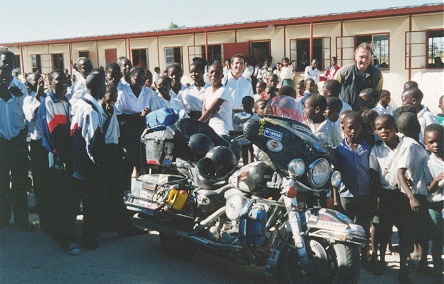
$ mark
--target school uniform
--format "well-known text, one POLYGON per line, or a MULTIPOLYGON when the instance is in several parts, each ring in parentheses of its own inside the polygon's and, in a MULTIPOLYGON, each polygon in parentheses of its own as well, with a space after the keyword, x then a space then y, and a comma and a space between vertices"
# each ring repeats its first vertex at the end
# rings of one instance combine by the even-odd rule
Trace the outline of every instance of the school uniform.
POLYGON ((175 93, 172 87, 170 90, 170 97, 173 98, 178 99, 178 97, 189 87, 181 83, 181 88, 178 93, 175 93))
POLYGON ((379 206, 377 214, 379 222, 380 235, 382 240, 388 240, 392 231, 393 224, 397 227, 400 241, 400 246, 401 250, 408 250, 408 237, 407 222, 410 222, 407 215, 403 214, 405 210, 401 210, 401 192, 398 185, 396 164, 403 141, 403 135, 398 134, 399 144, 393 150, 389 147, 383 141, 379 140, 371 151, 369 160, 370 168, 379 173, 379 178, 382 189, 379 193, 379 206))
POLYGON ((172 108, 176 109, 181 110, 185 108, 184 105, 181 100, 171 97, 169 101, 164 98, 159 94, 155 94, 152 98, 150 104, 150 110, 151 112, 162 108, 172 108))
POLYGON ((131 184, 131 177, 134 167, 135 166, 139 165, 140 157, 140 137, 146 126, 145 117, 138 115, 146 108, 150 108, 151 99, 153 98, 154 92, 150 89, 144 86, 141 89, 140 93, 137 97, 133 92, 130 85, 124 80, 120 80, 118 87, 118 96, 115 105, 115 112, 119 122, 121 135, 119 141, 120 146, 126 150, 125 164, 122 168, 123 181, 125 185, 125 190, 130 190, 131 184))
POLYGON ((331 121, 326 118, 323 122, 319 124, 317 128, 315 128, 315 126, 312 120, 308 119, 306 124, 308 125, 314 135, 332 147, 334 147, 338 145, 342 142, 342 138, 341 133, 336 123, 331 121))
POLYGON ((72 140, 70 136, 70 115, 71 107, 66 96, 61 100, 57 98, 52 91, 46 97, 42 98, 39 106, 37 122, 40 126, 42 138, 42 146, 46 149, 48 157, 48 164, 47 166, 50 179, 48 190, 51 196, 52 205, 50 219, 53 223, 53 237, 60 240, 63 246, 75 242, 76 239, 74 226, 79 208, 79 204, 77 201, 77 190, 74 186, 73 171, 73 156, 72 140))
POLYGON ((411 181, 410 188, 415 197, 420 203, 420 208, 419 212, 413 212, 410 207, 410 202, 402 187, 401 190, 402 194, 401 203, 401 210, 406 210, 406 214, 412 222, 409 222, 411 236, 418 240, 423 240, 428 237, 428 233, 427 229, 430 225, 430 220, 427 209, 428 205, 427 196, 428 192, 426 186, 425 171, 427 167, 428 154, 423 145, 413 139, 405 136, 396 160, 396 170, 403 168, 406 169, 406 177, 411 181))
POLYGON ((233 106, 231 89, 223 86, 214 92, 211 87, 206 89, 204 97, 204 103, 206 109, 210 108, 214 101, 220 99, 224 100, 223 104, 221 105, 219 110, 210 118, 209 122, 209 126, 212 127, 215 132, 220 135, 228 135, 230 130, 233 130, 233 116, 232 112, 233 106))
POLYGON ((292 79, 291 79, 293 74, 293 70, 292 65, 290 65, 287 67, 283 66, 280 71, 280 77, 282 84, 282 86, 289 85, 293 86, 292 79))
POLYGON ((193 84, 188 87, 182 94, 178 96, 178 99, 181 100, 184 106, 185 110, 190 116, 192 118, 199 119, 202 113, 202 107, 204 98, 205 90, 212 85, 208 84, 210 83, 206 83, 199 90, 196 86, 194 82, 193 84))
POLYGON ((391 106, 389 105, 386 107, 382 106, 381 102, 380 104, 379 102, 372 110, 376 111, 379 115, 384 114, 388 114, 393 116, 393 110, 391 106))
MULTIPOLYGON (((7 100, 0 98, 0 194, 0 228, 8 224, 11 217, 11 204, 14 217, 14 222, 19 226, 25 228, 28 224, 27 182, 28 176, 27 161, 28 149, 26 143, 25 117, 23 111, 23 102, 26 96, 23 92, 27 92, 25 88, 21 90, 23 95, 17 97, 11 94, 7 100), (10 184, 12 181, 12 188, 10 184)), ((23 85, 18 79, 15 83, 11 82, 11 84, 19 83, 23 85)))
POLYGON ((424 131, 426 127, 430 124, 437 124, 438 122, 436 118, 429 110, 426 106, 422 106, 422 107, 421 111, 417 113, 417 117, 420 125, 421 127, 421 131, 419 135, 419 141, 422 143, 424 143, 424 131))
MULTIPOLYGON (((438 188, 435 192, 427 194, 427 198, 430 203, 429 206, 429 214, 431 221, 430 235, 432 242, 432 255, 434 267, 441 273, 442 271, 442 264, 441 255, 443 244, 443 219, 442 214, 444 198, 444 186, 439 186, 438 184, 438 188)), ((435 154, 431 154, 427 161, 427 165, 430 176, 427 176, 427 182, 430 182, 444 171, 444 164, 442 160, 438 159, 435 154)))
POLYGON ((40 228, 45 231, 49 231, 52 226, 51 207, 52 209, 51 201, 50 184, 48 168, 48 153, 42 144, 42 133, 40 124, 37 120, 37 111, 40 104, 40 100, 35 98, 36 94, 33 90, 29 96, 25 97, 23 104, 23 110, 27 124, 29 135, 31 139, 30 144, 30 157, 33 185, 33 189, 36 195, 36 201, 37 211, 39 215, 40 228))
POLYGON ((224 77, 222 81, 222 85, 229 88, 231 95, 232 109, 237 110, 242 110, 242 101, 245 96, 249 96, 254 97, 254 95, 252 87, 251 82, 246 79, 246 78, 241 76, 237 79, 234 78, 231 72, 228 75, 224 77))
POLYGON ((83 229, 82 241, 87 244, 96 243, 101 230, 103 211, 103 197, 105 190, 103 181, 106 177, 104 170, 103 170, 109 161, 105 146, 105 137, 102 131, 103 122, 103 110, 95 98, 88 93, 86 93, 83 98, 79 99, 73 107, 73 115, 71 123, 71 134, 73 141, 73 163, 74 169, 73 173, 74 179, 74 183, 78 191, 77 200, 78 204, 82 199, 84 216, 82 225, 83 229))
POLYGON ((307 66, 305 69, 304 76, 304 80, 307 80, 309 78, 313 79, 316 85, 317 83, 318 85, 320 78, 320 72, 317 68, 313 69, 311 66, 307 66))

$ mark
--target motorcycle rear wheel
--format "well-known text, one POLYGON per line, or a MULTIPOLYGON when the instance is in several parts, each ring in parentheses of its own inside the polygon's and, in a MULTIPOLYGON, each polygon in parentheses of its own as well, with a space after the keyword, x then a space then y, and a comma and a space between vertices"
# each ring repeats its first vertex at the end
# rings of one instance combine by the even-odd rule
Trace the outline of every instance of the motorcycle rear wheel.
POLYGON ((295 247, 289 244, 281 251, 281 255, 279 261, 277 274, 278 282, 291 284, 300 283, 358 283, 360 272, 360 266, 359 247, 355 245, 338 243, 330 244, 326 241, 321 239, 309 239, 310 246, 307 252, 311 254, 309 267, 302 268, 299 263, 297 251, 295 247))

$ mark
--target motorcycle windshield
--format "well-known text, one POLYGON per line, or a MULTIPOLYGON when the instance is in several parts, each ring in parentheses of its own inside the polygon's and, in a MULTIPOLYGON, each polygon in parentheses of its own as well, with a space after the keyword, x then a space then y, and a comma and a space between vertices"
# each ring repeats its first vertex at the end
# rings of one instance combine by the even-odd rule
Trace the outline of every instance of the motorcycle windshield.
POLYGON ((285 96, 281 95, 282 96, 277 96, 268 102, 266 109, 266 114, 279 117, 284 117, 301 122, 305 121, 304 120, 303 109, 301 103, 294 98, 289 96, 285 96))

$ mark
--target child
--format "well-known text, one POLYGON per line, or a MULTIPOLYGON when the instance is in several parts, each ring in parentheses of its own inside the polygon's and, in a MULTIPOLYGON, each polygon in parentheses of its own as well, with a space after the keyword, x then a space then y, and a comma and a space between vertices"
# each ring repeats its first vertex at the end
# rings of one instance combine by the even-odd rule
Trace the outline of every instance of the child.
POLYGON ((324 112, 324 116, 327 118, 329 126, 331 129, 331 135, 330 133, 331 141, 331 145, 334 147, 341 143, 343 137, 342 137, 340 128, 339 119, 340 112, 342 108, 342 102, 339 98, 335 97, 331 97, 327 98, 327 107, 325 111, 324 112))
POLYGON ((427 167, 431 174, 430 183, 427 184, 428 193, 427 198, 429 202, 429 213, 432 223, 431 231, 432 249, 433 269, 434 283, 443 283, 442 278, 442 270, 443 266, 441 258, 443 243, 443 220, 442 216, 444 196, 443 194, 444 188, 444 136, 444 128, 442 125, 434 124, 430 124, 425 128, 424 135, 424 143, 426 147, 431 154, 427 161, 427 167))
POLYGON ((150 111, 154 111, 163 108, 174 108, 180 110, 184 109, 184 105, 180 99, 171 97, 171 78, 165 75, 158 78, 157 84, 158 88, 158 93, 152 97, 150 103, 150 108, 149 106, 150 111))
POLYGON ((381 90, 380 99, 378 103, 373 109, 375 111, 379 114, 386 114, 393 115, 393 111, 391 105, 390 107, 391 96, 390 92, 387 90, 383 90, 385 89, 381 90))
POLYGON ((291 64, 289 58, 286 57, 282 59, 282 67, 280 72, 280 76, 282 84, 282 86, 284 86, 288 85, 293 86, 291 78, 292 78, 293 73, 293 69, 291 64))
MULTIPOLYGON (((254 103, 254 107, 255 113, 252 118, 253 119, 258 120, 261 118, 263 118, 266 112, 265 110, 267 106, 267 101, 263 99, 259 99, 254 103)), ((256 145, 252 145, 253 147, 253 152, 254 160, 257 161, 265 161, 265 157, 266 157, 262 150, 259 149, 256 145)))
POLYGON ((385 260, 385 255, 387 244, 391 235, 393 225, 397 226, 399 239, 401 256, 401 267, 405 268, 407 257, 409 253, 409 242, 407 226, 409 219, 406 219, 400 207, 401 194, 396 176, 396 162, 401 146, 403 139, 403 135, 396 135, 396 125, 393 117, 387 114, 384 114, 377 117, 375 121, 375 131, 381 140, 372 148, 370 156, 370 173, 373 190, 379 198, 379 206, 377 214, 378 221, 374 223, 374 227, 372 243, 374 242, 372 260, 376 263, 377 254, 376 250, 379 243, 380 259, 373 272, 377 275, 383 275, 386 263, 385 260))
POLYGON ((170 63, 172 64, 169 64, 165 70, 166 70, 166 75, 171 78, 171 86, 170 95, 172 98, 176 98, 188 87, 180 82, 183 76, 183 72, 182 68, 179 64, 175 63, 170 63))
POLYGON ((190 69, 190 73, 191 77, 194 82, 189 88, 185 89, 183 93, 178 97, 183 103, 185 107, 186 112, 190 115, 191 118, 197 119, 201 116, 202 112, 203 97, 206 89, 211 85, 204 80, 205 66, 202 62, 196 61, 191 64, 190 69))
MULTIPOLYGON (((206 88, 202 110, 202 115, 198 121, 209 122, 209 126, 211 126, 216 133, 229 142, 229 131, 233 129, 233 115, 232 117, 233 103, 230 88, 222 85, 223 72, 222 65, 214 64, 209 67, 208 74, 211 84, 210 88, 206 88)), ((239 151, 237 143, 232 143, 232 149, 238 159, 239 159, 239 151)))
POLYGON ((341 135, 344 139, 345 137, 342 129, 343 125, 343 122, 346 115, 352 112, 355 112, 352 110, 347 110, 340 114, 338 121, 339 119, 339 123, 341 135))
POLYGON ((296 99, 300 101, 303 98, 305 87, 304 81, 301 81, 296 84, 296 99))
POLYGON ((378 101, 378 96, 379 96, 378 92, 374 89, 370 88, 366 88, 359 93, 359 99, 358 101, 359 105, 359 109, 365 108, 370 109, 374 107, 378 101))
POLYGON ((145 74, 146 80, 144 86, 148 88, 152 89, 153 78, 153 74, 149 70, 145 69, 144 72, 145 70, 145 74))
POLYGON ((358 113, 360 113, 363 118, 363 126, 364 126, 362 135, 365 140, 373 147, 377 138, 377 136, 374 132, 375 128, 375 124, 374 122, 378 114, 375 110, 365 109, 361 109, 358 113))
POLYGON ((122 86, 120 82, 122 76, 119 65, 117 63, 113 62, 109 63, 108 63, 105 68, 105 74, 107 82, 107 85, 112 85, 116 87, 117 88, 122 89, 122 86))
MULTIPOLYGON (((372 215, 371 210, 372 190, 370 186, 370 176, 369 157, 371 149, 370 145, 361 137, 362 129, 362 117, 358 114, 354 112, 345 115, 343 123, 343 130, 345 137, 341 143, 334 148, 334 168, 342 173, 342 182, 338 192, 334 193, 334 204, 342 206, 345 214, 357 224, 363 227, 368 237, 370 237, 369 230, 372 215)), ((367 264, 367 248, 361 249, 361 259, 365 267, 367 264)))
MULTIPOLYGON (((143 234, 148 230, 140 229, 134 225, 128 215, 124 201, 124 192, 121 180, 121 175, 116 175, 110 175, 101 181, 107 190, 104 194, 104 198, 105 204, 103 213, 104 217, 105 225, 114 230, 121 236, 133 236, 143 234)), ((117 173, 121 172, 121 167, 123 160, 121 147, 118 145, 120 133, 117 117, 114 111, 114 105, 117 100, 118 93, 116 87, 112 85, 108 85, 102 100, 99 102, 102 108, 102 124, 101 128, 104 134, 104 141, 105 145, 102 145, 107 156, 107 162, 103 170, 112 173, 117 173)))
POLYGON ((263 118, 265 114, 265 109, 267 105, 267 101, 264 99, 260 99, 254 102, 254 109, 255 113, 252 118, 257 118, 255 119, 263 118))
POLYGON ((307 98, 308 97, 314 94, 315 94, 316 85, 314 80, 311 78, 306 78, 308 79, 304 80, 305 88, 304 95, 302 99, 301 98, 300 102, 303 107, 305 105, 305 101, 307 98))
MULTIPOLYGON (((235 114, 233 120, 233 127, 235 131, 239 131, 243 135, 243 124, 247 121, 253 117, 254 100, 251 96, 247 96, 242 99, 242 105, 245 112, 240 112, 235 114)), ((253 156, 253 150, 252 146, 246 138, 237 141, 241 148, 242 160, 244 165, 253 162, 254 157, 253 156)))
POLYGON ((44 91, 44 79, 39 73, 35 72, 28 75, 27 80, 27 84, 31 91, 30 95, 25 97, 23 103, 23 111, 27 121, 28 131, 31 139, 30 144, 30 163, 32 174, 32 179, 33 189, 36 195, 36 202, 40 225, 40 229, 45 232, 50 232, 53 226, 51 211, 52 206, 50 198, 51 194, 49 190, 48 167, 48 153, 42 145, 42 133, 40 125, 37 120, 37 111, 41 100, 47 95, 44 91))
POLYGON ((267 87, 265 82, 257 82, 256 87, 256 94, 257 94, 261 97, 259 98, 265 99, 265 91, 266 87, 267 87))
POLYGON ((318 95, 314 95, 307 98, 305 102, 305 107, 303 111, 306 119, 305 123, 311 130, 313 134, 322 140, 328 145, 333 146, 332 138, 335 127, 324 117, 324 113, 327 107, 327 100, 322 96, 318 95))
MULTIPOLYGON (((426 273, 428 269, 427 264, 427 253, 428 249, 427 232, 427 227, 430 221, 427 210, 428 202, 426 197, 427 193, 426 183, 424 177, 425 168, 427 167, 428 153, 419 142, 419 134, 421 130, 417 117, 412 113, 403 113, 398 118, 397 125, 399 132, 405 135, 402 145, 396 160, 397 178, 402 193, 401 204, 401 211, 405 210, 407 219, 409 220, 410 234, 419 246, 419 254, 418 273, 426 273)), ((406 256, 402 254, 400 273, 400 282, 408 282, 409 278, 405 264, 406 256)))
POLYGON ((75 230, 74 226, 79 208, 78 195, 77 193, 78 189, 74 187, 73 168, 73 148, 72 139, 70 136, 70 104, 65 96, 67 91, 67 79, 65 73, 61 70, 54 70, 49 74, 50 92, 41 102, 38 112, 38 120, 41 126, 42 134, 42 144, 47 151, 49 162, 49 175, 51 178, 50 190, 53 197, 54 204, 52 209, 54 226, 53 229, 53 238, 60 241, 62 251, 71 255, 77 255, 81 253, 76 241, 75 230))
POLYGON ((154 86, 156 89, 157 87, 156 83, 159 77, 160 77, 160 73, 161 71, 160 67, 155 67, 154 70, 153 78, 154 86))
MULTIPOLYGON (((327 98, 328 97, 337 97, 339 98, 340 91, 341 89, 339 81, 335 80, 331 79, 333 80, 327 80, 322 86, 322 95, 327 98)), ((342 100, 342 108, 340 112, 341 115, 345 110, 350 110, 352 109, 350 105, 346 102, 342 100)))
POLYGON ((275 97, 278 91, 279 90, 274 89, 271 87, 267 87, 264 92, 265 94, 263 98, 261 96, 261 99, 266 99, 264 100, 269 101, 275 97))
POLYGON ((423 98, 423 94, 421 90, 417 88, 410 88, 405 90, 404 90, 401 96, 402 104, 403 106, 410 105, 414 106, 416 110, 417 116, 419 122, 421 127, 421 131, 419 134, 419 142, 423 143, 424 134, 424 130, 427 125, 435 123, 438 123, 436 119, 426 106, 421 104, 423 98))
POLYGON ((441 113, 437 114, 435 117, 438 123, 439 124, 443 126, 444 126, 444 95, 440 97, 439 102, 439 108, 441 109, 441 113))

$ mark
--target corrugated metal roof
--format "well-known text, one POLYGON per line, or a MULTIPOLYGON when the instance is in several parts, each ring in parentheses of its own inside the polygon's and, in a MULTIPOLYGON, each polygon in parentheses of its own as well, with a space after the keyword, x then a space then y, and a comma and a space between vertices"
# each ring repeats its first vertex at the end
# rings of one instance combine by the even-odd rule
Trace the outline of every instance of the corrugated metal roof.
POLYGON ((351 12, 335 13, 285 18, 240 22, 223 24, 209 25, 171 29, 165 29, 146 31, 142 31, 130 33, 110 34, 90 36, 42 40, 8 43, 0 44, 5 46, 39 44, 46 44, 70 42, 80 42, 85 41, 108 40, 121 38, 122 39, 126 38, 175 35, 202 32, 221 31, 225 29, 233 29, 240 28, 244 29, 261 27, 265 27, 269 24, 280 25, 288 25, 292 23, 297 24, 306 20, 309 22, 321 22, 333 21, 337 21, 339 17, 354 15, 359 19, 359 14, 374 14, 374 17, 383 17, 384 15, 379 15, 378 12, 384 12, 388 14, 384 16, 396 16, 397 10, 411 10, 410 13, 415 13, 415 9, 418 9, 428 7, 434 8, 443 7, 440 9, 436 9, 436 13, 444 9, 444 4, 442 3, 429 3, 420 5, 393 7, 382 9, 360 10, 351 12))

